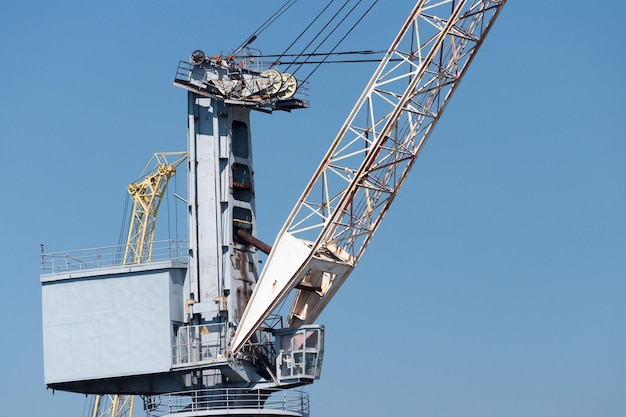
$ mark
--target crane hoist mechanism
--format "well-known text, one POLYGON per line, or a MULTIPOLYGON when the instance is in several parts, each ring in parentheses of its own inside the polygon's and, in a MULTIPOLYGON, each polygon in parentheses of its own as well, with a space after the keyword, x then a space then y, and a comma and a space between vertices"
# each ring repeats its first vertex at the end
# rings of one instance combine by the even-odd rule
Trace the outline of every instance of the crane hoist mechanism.
MULTIPOLYGON (((249 48, 244 49, 249 52, 238 60, 237 53, 244 51, 243 47, 228 56, 216 56, 208 57, 202 50, 196 50, 191 53, 189 62, 180 61, 177 70, 174 84, 202 95, 206 95, 223 99, 230 106, 238 105, 269 112, 276 109, 285 110, 309 107, 308 101, 293 97, 300 86, 294 75, 287 73, 282 73, 275 69, 269 68, 264 70, 260 69, 260 63, 251 52, 249 48)), ((246 44, 250 43, 256 38, 252 37, 246 44)))
POLYGON ((178 65, 173 84, 187 90, 187 242, 183 253, 170 250, 165 258, 151 253, 157 209, 170 173, 185 159, 181 153, 175 163, 157 162, 157 169, 129 187, 136 203, 123 262, 105 262, 106 256, 98 252, 89 260, 74 252, 42 254, 42 298, 45 380, 49 388, 88 394, 127 396, 141 395, 148 416, 250 415, 309 417, 309 395, 298 389, 320 378, 324 352, 324 327, 315 322, 357 264, 507 0, 417 0, 271 246, 257 238, 250 113, 254 110, 269 113, 309 107, 301 92, 307 83, 276 64, 265 67, 249 47, 256 35, 226 57, 208 57, 198 49, 178 65), (259 252, 269 253, 261 270, 259 252), (291 306, 285 315, 280 307, 289 301, 291 306))

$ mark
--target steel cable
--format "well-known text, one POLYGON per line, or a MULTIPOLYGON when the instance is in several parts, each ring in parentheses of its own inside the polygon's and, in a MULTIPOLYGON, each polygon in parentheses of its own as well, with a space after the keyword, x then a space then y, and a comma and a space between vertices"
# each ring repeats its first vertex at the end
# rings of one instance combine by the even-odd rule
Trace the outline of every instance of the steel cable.
POLYGON ((298 54, 291 54, 287 55, 287 53, 295 44, 312 26, 322 15, 332 4, 334 0, 330 0, 327 4, 317 15, 307 26, 292 42, 283 52, 283 53, 276 56, 278 57, 277 61, 286 56, 297 56, 298 58, 302 55, 302 51, 298 54))
MULTIPOLYGON (((311 20, 308 24, 290 43, 281 54, 267 55, 257 55, 256 58, 274 58, 268 63, 270 68, 280 65, 286 65, 280 72, 290 72, 293 76, 302 71, 304 65, 311 64, 316 66, 298 83, 303 86, 322 64, 336 63, 374 62, 378 59, 353 59, 329 60, 330 56, 336 55, 359 54, 376 54, 384 52, 370 51, 335 52, 336 50, 355 29, 378 2, 378 0, 373 0, 369 6, 342 35, 339 30, 355 12, 363 0, 356 1, 346 0, 338 7, 318 31, 314 33, 303 48, 298 53, 289 53, 299 41, 303 40, 305 36, 314 26, 329 10, 335 0, 330 0, 311 20), (341 36, 329 52, 318 52, 323 46, 327 44, 333 35, 341 36), (293 59, 286 61, 282 59, 286 57, 293 57, 293 59), (311 57, 322 57, 312 61, 311 57), (345 13, 345 10, 352 4, 351 8, 345 13)), ((288 0, 271 16, 262 23, 235 51, 233 55, 237 55, 296 3, 297 0, 288 0)))
MULTIPOLYGON (((305 84, 308 80, 327 59, 330 54, 334 52, 337 48, 365 17, 377 3, 379 0, 374 0, 368 8, 357 20, 335 45, 331 50, 329 54, 328 52, 326 55, 306 77, 302 83, 305 84)), ((347 18, 361 1, 360 0, 349 13, 346 17, 347 18)), ((342 24, 345 18, 339 23, 342 24)), ((317 53, 317 49, 313 51, 317 53)))
POLYGON ((262 24, 248 37, 246 39, 236 50, 239 51, 249 44, 251 39, 257 37, 279 18, 283 14, 299 0, 289 0, 278 9, 275 13, 262 24))

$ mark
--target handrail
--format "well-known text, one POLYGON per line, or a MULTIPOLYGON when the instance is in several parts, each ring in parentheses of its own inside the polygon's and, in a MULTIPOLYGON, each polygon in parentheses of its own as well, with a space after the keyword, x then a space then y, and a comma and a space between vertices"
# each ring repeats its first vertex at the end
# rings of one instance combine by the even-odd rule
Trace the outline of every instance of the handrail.
POLYGON ((309 417, 309 398, 306 392, 299 390, 267 390, 255 389, 249 390, 238 388, 217 388, 215 389, 194 390, 164 394, 147 398, 145 406, 148 417, 161 417, 179 413, 190 413, 190 415, 201 415, 200 412, 208 412, 214 410, 226 411, 243 410, 256 410, 253 414, 264 415, 272 415, 272 411, 279 411, 283 415, 289 415, 305 417, 309 417))
MULTIPOLYGON (((73 271, 81 271, 122 265, 124 252, 126 245, 116 245, 103 247, 48 253, 44 253, 42 245, 41 262, 41 274, 51 274, 68 272, 73 271)), ((166 240, 154 242, 151 261, 146 263, 153 263, 158 261, 171 260, 186 263, 188 259, 188 241, 166 240)), ((138 264, 127 264, 129 266, 138 264)))
POLYGON ((192 325, 180 326, 176 331, 176 337, 173 343, 172 350, 172 365, 175 366, 187 365, 215 359, 224 352, 227 342, 226 337, 227 323, 214 323, 212 324, 192 325))

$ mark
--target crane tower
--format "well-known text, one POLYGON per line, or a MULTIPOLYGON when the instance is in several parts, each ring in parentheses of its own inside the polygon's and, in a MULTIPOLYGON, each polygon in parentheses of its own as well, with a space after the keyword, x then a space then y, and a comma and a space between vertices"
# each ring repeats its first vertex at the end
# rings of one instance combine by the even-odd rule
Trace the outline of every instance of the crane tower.
MULTIPOLYGON (((90 394, 141 395, 149 416, 264 415, 309 416, 309 396, 299 388, 320 378, 324 351, 324 326, 314 323, 355 267, 506 1, 502 0, 418 0, 410 13, 270 248, 257 237, 250 112, 292 111, 310 106, 300 91, 301 80, 275 68, 263 68, 241 48, 226 57, 208 56, 199 49, 178 64, 174 84, 187 91, 187 239, 183 242, 153 242, 156 211, 147 209, 135 215, 138 223, 147 225, 129 237, 123 262, 119 258, 120 248, 42 254, 42 283, 45 383, 54 389, 90 394), (292 295, 292 310, 283 318, 276 308, 292 295), (261 271, 259 252, 270 254, 261 271)), ((164 185, 155 182, 145 195, 162 195, 164 185)))

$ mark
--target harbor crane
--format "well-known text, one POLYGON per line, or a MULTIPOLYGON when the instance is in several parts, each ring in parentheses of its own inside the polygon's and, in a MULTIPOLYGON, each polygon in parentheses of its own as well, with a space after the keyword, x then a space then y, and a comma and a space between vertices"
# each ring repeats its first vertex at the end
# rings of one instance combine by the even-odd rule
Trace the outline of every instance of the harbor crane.
POLYGON ((310 105, 303 92, 305 82, 277 62, 265 67, 249 49, 257 33, 228 55, 210 56, 198 49, 178 65, 173 84, 187 91, 187 240, 182 252, 168 242, 164 257, 143 249, 152 242, 153 213, 135 215, 146 234, 132 233, 126 245, 134 248, 122 263, 109 262, 103 253, 70 252, 42 254, 42 286, 45 380, 50 388, 87 394, 141 396, 148 416, 278 416, 309 417, 309 397, 301 388, 320 378, 323 361, 325 328, 315 322, 358 263, 503 7, 507 0, 417 0, 390 45, 271 246, 258 239, 250 116, 253 110, 267 113, 305 109, 310 105), (259 252, 269 253, 261 271, 259 264, 259 252), (283 315, 279 306, 290 300, 290 311, 283 315))

